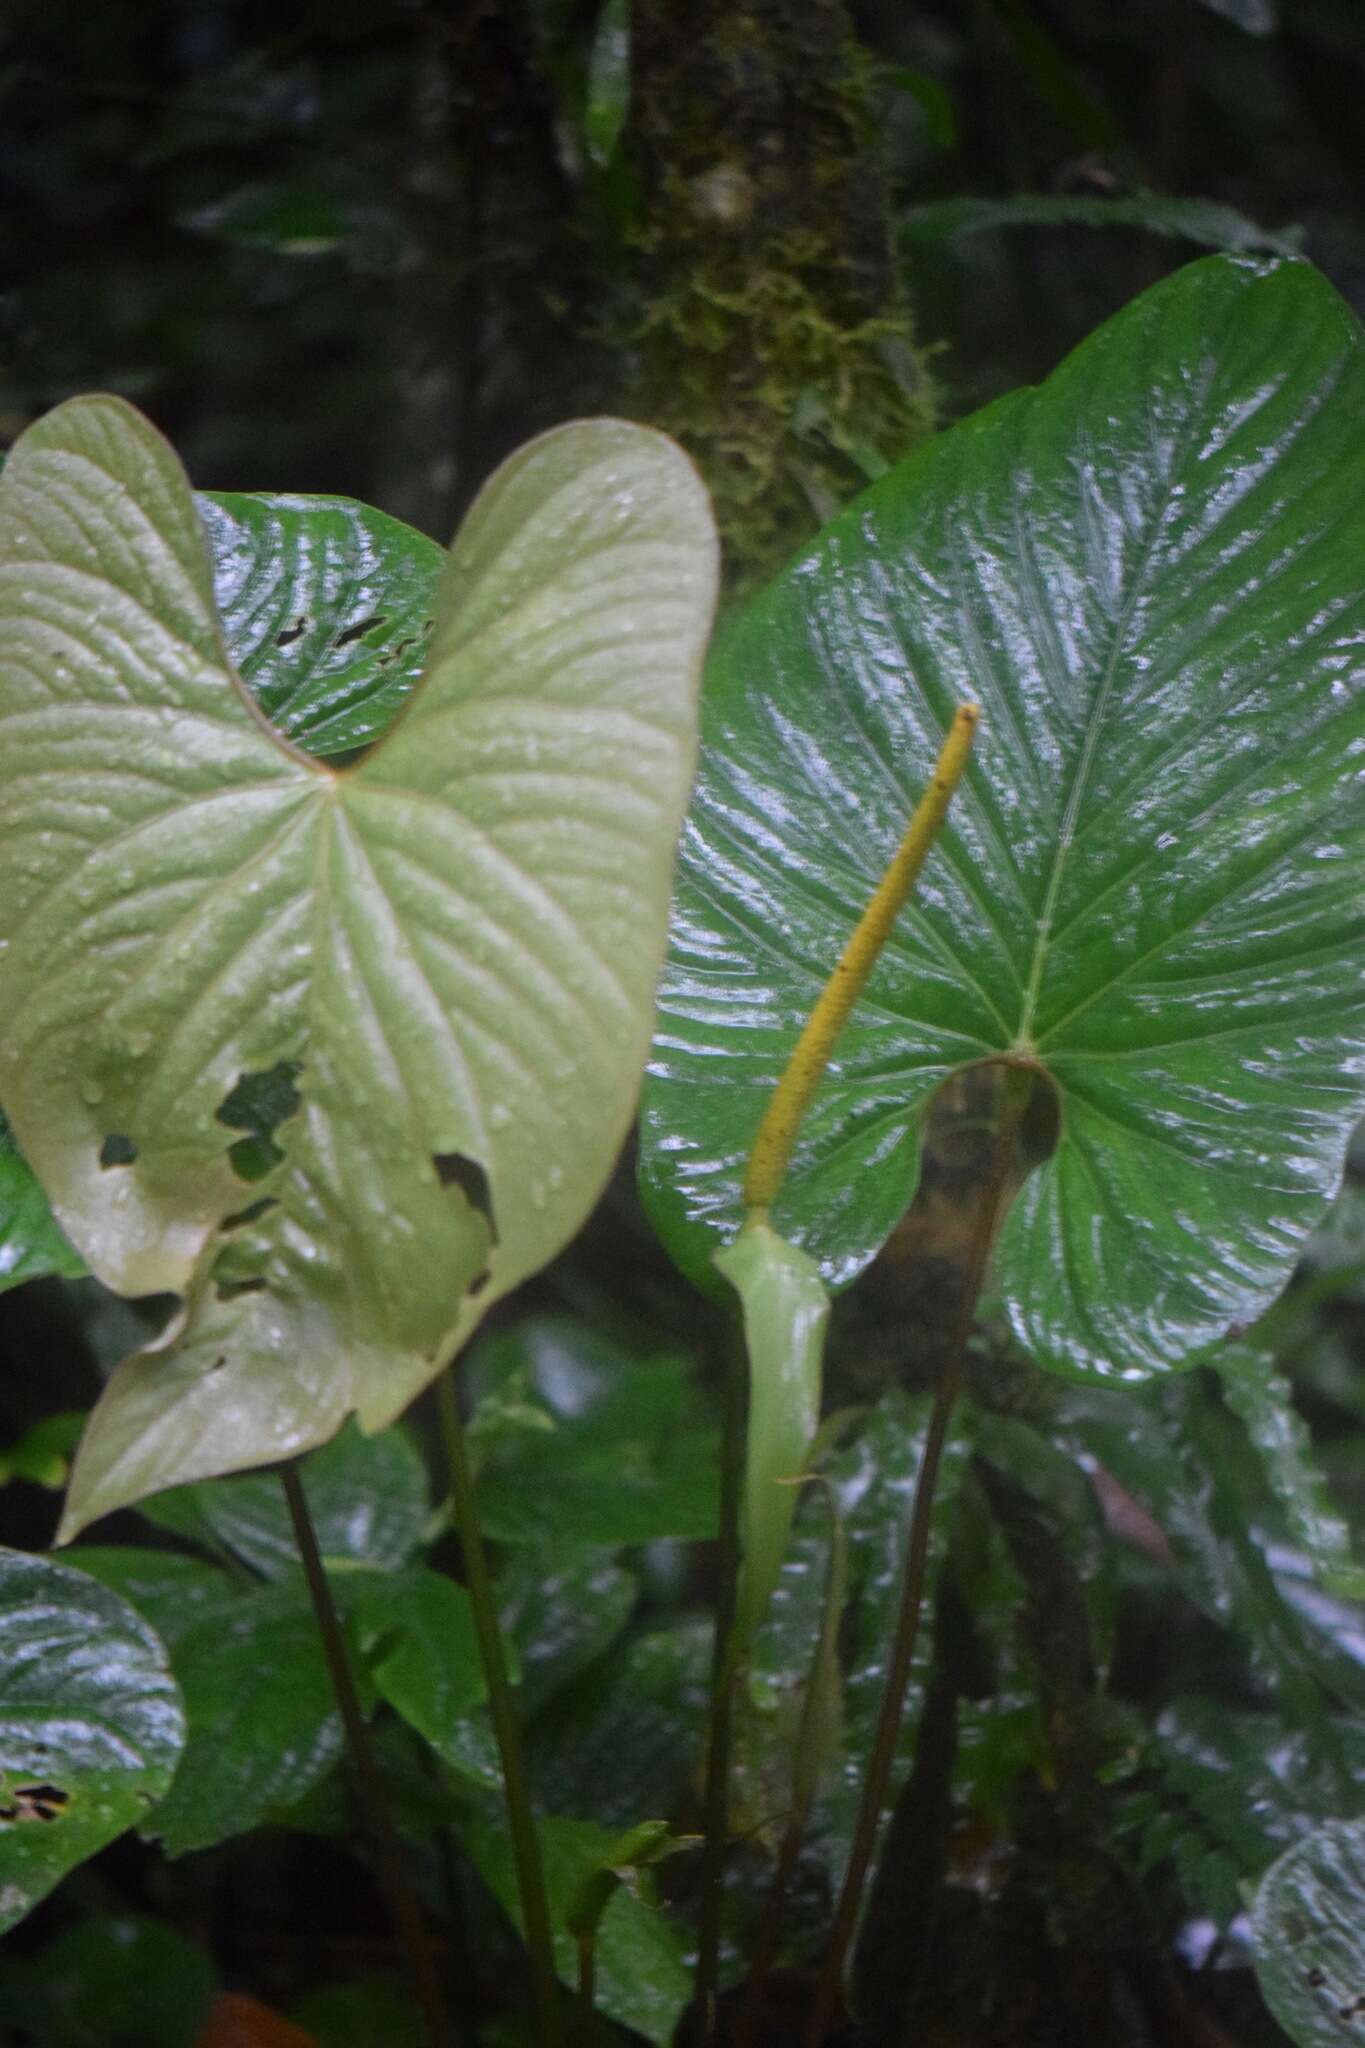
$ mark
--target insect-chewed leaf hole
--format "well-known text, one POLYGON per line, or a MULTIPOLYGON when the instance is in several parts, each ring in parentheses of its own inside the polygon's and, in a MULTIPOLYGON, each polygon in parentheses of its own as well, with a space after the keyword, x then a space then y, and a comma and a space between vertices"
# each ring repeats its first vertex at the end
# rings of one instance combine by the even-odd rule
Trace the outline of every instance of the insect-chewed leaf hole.
POLYGON ((276 636, 276 647, 283 650, 297 642, 308 629, 309 622, 306 615, 300 613, 290 626, 279 631, 276 636))
POLYGON ((372 631, 382 628, 386 621, 382 614, 370 614, 356 621, 337 634, 333 644, 336 649, 340 649, 359 640, 372 631))
POLYGON ((125 1133, 114 1132, 107 1135, 100 1146, 99 1161, 102 1168, 109 1168, 132 1165, 138 1157, 138 1147, 125 1133))
POLYGON ((18 1786, 0 1796, 0 1821, 30 1821, 51 1822, 57 1819, 69 1802, 70 1795, 63 1788, 48 1782, 18 1786))
POLYGON ((238 1177, 247 1182, 259 1180, 285 1157, 273 1138, 279 1126, 298 1112, 302 1101, 296 1082, 303 1069, 299 1061, 283 1060, 268 1069, 243 1072, 215 1112, 216 1119, 228 1127, 248 1134, 228 1148, 228 1158, 238 1177))
POLYGON ((246 1207, 224 1218, 219 1227, 222 1232, 231 1232, 244 1228, 261 1217, 273 1207, 278 1206, 278 1199, 273 1196, 264 1196, 246 1207))
POLYGON ((474 1211, 483 1216, 488 1225, 493 1243, 499 1241, 488 1175, 480 1164, 464 1155, 452 1152, 432 1154, 432 1162, 442 1188, 457 1187, 474 1211))
POLYGON ((223 1280, 215 1283, 214 1291, 218 1300, 227 1301, 243 1295, 264 1291, 267 1284, 264 1278, 253 1277, 240 1280, 223 1280))

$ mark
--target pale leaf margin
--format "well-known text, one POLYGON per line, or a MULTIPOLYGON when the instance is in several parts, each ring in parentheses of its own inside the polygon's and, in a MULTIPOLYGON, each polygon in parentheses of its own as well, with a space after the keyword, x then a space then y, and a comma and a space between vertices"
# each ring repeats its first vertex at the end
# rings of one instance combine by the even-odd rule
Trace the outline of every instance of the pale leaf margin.
POLYGON ((560 1249, 600 1193, 625 1135, 649 1039, 677 838, 694 770, 697 690, 716 589, 716 541, 703 486, 665 436, 615 420, 559 428, 510 457, 481 493, 453 545, 423 681, 390 734, 357 765, 334 771, 273 733, 232 670, 213 605, 209 556, 184 470, 156 431, 120 399, 70 400, 20 438, 0 480, 0 978, 0 1099, 67 1235, 99 1277, 122 1294, 172 1291, 182 1302, 158 1346, 123 1362, 96 1409, 76 1465, 61 1535, 162 1487, 291 1456, 329 1439, 351 1411, 370 1432, 387 1424, 439 1370, 493 1302, 560 1249), (237 1135, 217 1115, 239 1081, 294 1063, 299 1107, 274 1133, 282 1158, 266 1178, 244 1185, 227 1155, 237 1135))

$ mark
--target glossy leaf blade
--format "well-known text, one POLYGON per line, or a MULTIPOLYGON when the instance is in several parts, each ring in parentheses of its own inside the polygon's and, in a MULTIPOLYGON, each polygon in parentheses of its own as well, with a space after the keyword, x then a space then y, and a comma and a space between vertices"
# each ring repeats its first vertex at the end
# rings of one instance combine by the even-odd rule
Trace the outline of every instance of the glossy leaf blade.
POLYGON ((77 1570, 17 1551, 0 1554, 0 1635, 5 1649, 0 1669, 0 1931, 16 1923, 68 1872, 144 1817, 169 1784, 185 1738, 185 1717, 164 1649, 147 1623, 122 1600, 77 1570))
POLYGON ((645 1121, 643 1177, 658 1228, 686 1269, 705 1285, 711 1249, 737 1226, 739 1166, 804 1017, 904 825, 957 703, 982 702, 981 737, 952 815, 816 1099, 773 1223, 840 1285, 864 1267, 905 1208, 918 1178, 918 1126, 929 1095, 955 1068, 1000 1055, 1040 1062, 1056 1088, 1061 1134, 1005 1224, 996 1271, 1017 1335, 1040 1360, 1071 1373, 1141 1375, 1179 1364, 1272 1299, 1335 1186, 1364 1081, 1365 603, 1365 358, 1358 323, 1309 267, 1214 258, 1165 281, 1097 332, 1039 390, 1014 394, 931 443, 875 486, 741 616, 711 662, 699 789, 689 823, 645 1121))
POLYGON ((328 1439, 351 1410, 370 1431, 393 1419, 498 1297, 558 1250, 598 1195, 624 1134, 648 1040, 677 828, 692 771, 697 670, 715 592, 715 540, 701 483, 671 442, 618 421, 561 428, 510 459, 482 493, 453 546, 424 681, 393 732, 355 768, 333 774, 270 730, 228 664, 202 531, 183 471, 155 432, 119 400, 85 399, 61 407, 20 438, 0 480, 0 792, 15 826, 3 853, 0 1096, 63 1227, 99 1276, 122 1293, 174 1290, 188 1299, 162 1350, 138 1354, 110 1382, 77 1463, 64 1531, 162 1486, 280 1458, 328 1439), (234 1165, 238 1092, 290 1074, 297 1106, 273 1132, 274 1170, 244 1183, 234 1165))
POLYGON ((187 1629, 175 1645, 174 1660, 189 1720, 189 1740, 170 1791, 147 1821, 143 1832, 157 1837, 170 1857, 207 1847, 257 1826, 272 1809, 290 1807, 324 1777, 342 1751, 342 1729, 311 1610, 302 1586, 270 1587, 244 1596, 232 1607, 187 1629))
POLYGON ((371 742, 385 731, 420 678, 431 636, 446 551, 425 536, 374 508, 340 497, 238 493, 196 494, 212 558, 214 595, 229 652, 238 672, 277 731, 315 755, 331 756, 371 742))

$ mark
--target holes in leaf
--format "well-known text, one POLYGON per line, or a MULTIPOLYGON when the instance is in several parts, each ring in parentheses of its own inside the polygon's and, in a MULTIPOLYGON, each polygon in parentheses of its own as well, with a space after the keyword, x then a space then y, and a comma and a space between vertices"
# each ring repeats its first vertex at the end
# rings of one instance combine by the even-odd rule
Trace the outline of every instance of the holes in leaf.
POLYGON ((46 1782, 32 1785, 19 1786, 0 1795, 0 1821, 30 1821, 51 1822, 56 1820, 69 1802, 69 1794, 58 1786, 46 1782))
POLYGON ((283 1160, 283 1150, 273 1142, 278 1126, 297 1113, 302 1101, 295 1083, 302 1070, 301 1062, 285 1060, 268 1069, 243 1072, 215 1113, 218 1122, 248 1134, 228 1148, 228 1159, 239 1178, 248 1182, 259 1180, 283 1160))
POLYGON ((362 638, 371 631, 381 628, 386 622, 385 616, 377 614, 371 614, 357 621, 339 633, 335 638, 334 647, 339 650, 362 638))
POLYGON ((138 1147, 125 1133, 114 1132, 106 1136, 100 1148, 99 1161, 102 1168, 109 1168, 132 1165, 138 1157, 138 1147))
POLYGON ((457 1187, 471 1208, 485 1219, 493 1243, 499 1241, 488 1176, 481 1164, 464 1155, 454 1152, 433 1154, 431 1159, 441 1188, 457 1187))
POLYGON ((279 649, 283 650, 297 642, 307 630, 309 622, 306 615, 299 614, 291 626, 280 630, 276 636, 276 644, 279 649))
POLYGON ((273 1196, 265 1196, 241 1210, 223 1219, 219 1227, 222 1232, 234 1231, 245 1227, 258 1219, 274 1206, 278 1206, 278 1199, 273 1196))
POLYGON ((386 652, 377 657, 377 666, 386 667, 402 659, 409 649, 417 645, 422 635, 407 635, 386 652))
POLYGON ((215 1293, 218 1301, 228 1301, 243 1295, 264 1291, 267 1284, 264 1278, 254 1277, 240 1280, 220 1280, 215 1285, 215 1293))

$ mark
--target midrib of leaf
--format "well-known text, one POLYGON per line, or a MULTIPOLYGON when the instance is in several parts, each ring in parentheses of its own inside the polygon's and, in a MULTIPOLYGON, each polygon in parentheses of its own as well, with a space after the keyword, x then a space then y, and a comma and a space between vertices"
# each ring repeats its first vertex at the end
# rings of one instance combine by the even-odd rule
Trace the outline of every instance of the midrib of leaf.
POLYGON ((1064 809, 1058 840, 1039 918, 1032 961, 1025 989, 1015 1049, 1028 1055, 1038 1052, 1033 1033, 1060 892, 1101 732, 1137 604, 1143 594, 1173 499, 1174 481, 1184 461, 1213 383, 1214 369, 1210 366, 1173 450, 1156 507, 1151 516, 1151 529, 1113 630, 1102 679, 1093 704, 1064 809))

